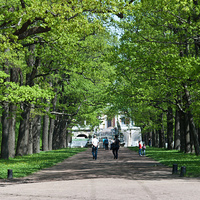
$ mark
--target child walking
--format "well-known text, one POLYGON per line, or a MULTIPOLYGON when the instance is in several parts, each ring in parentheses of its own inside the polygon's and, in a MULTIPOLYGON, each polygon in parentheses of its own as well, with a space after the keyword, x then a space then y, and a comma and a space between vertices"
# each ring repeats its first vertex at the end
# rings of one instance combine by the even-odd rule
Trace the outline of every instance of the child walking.
POLYGON ((145 152, 146 148, 145 143, 143 143, 142 150, 142 155, 144 155, 145 157, 145 152))

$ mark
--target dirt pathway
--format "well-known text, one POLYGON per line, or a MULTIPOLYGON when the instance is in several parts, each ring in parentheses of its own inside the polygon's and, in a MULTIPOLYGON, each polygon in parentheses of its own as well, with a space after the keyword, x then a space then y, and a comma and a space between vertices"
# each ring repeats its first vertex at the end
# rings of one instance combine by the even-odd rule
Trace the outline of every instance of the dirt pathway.
POLYGON ((113 159, 112 151, 108 150, 106 151, 102 149, 98 149, 98 159, 93 161, 91 151, 89 148, 86 152, 82 152, 72 157, 65 160, 64 162, 60 163, 53 167, 46 169, 40 171, 24 179, 27 181, 35 182, 48 181, 55 180, 53 181, 68 180, 84 179, 99 178, 120 178, 133 180, 146 180, 166 178, 173 178, 172 174, 172 170, 153 160, 147 157, 139 157, 137 153, 126 148, 121 148, 119 152, 119 159, 117 160, 113 159))
POLYGON ((105 200, 120 199, 135 199, 139 197, 140 200, 146 199, 150 199, 154 200, 159 199, 187 199, 191 198, 195 199, 199 199, 200 187, 199 179, 192 179, 182 178, 177 175, 172 175, 172 169, 165 166, 147 157, 139 157, 137 153, 126 148, 120 148, 118 160, 114 160, 113 157, 112 152, 99 149, 97 160, 92 160, 91 149, 80 153, 50 168, 42 170, 25 178, 19 179, 15 179, 11 181, 6 180, 0 182, 0 199, 16 200, 41 199, 39 200, 52 199, 56 200, 69 199, 105 200))

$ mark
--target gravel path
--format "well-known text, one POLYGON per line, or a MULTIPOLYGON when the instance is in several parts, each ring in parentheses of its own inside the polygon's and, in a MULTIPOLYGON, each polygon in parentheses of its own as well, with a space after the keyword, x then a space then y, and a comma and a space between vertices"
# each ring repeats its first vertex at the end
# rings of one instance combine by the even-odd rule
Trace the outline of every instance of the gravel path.
POLYGON ((165 166, 147 157, 139 157, 137 153, 126 148, 120 148, 118 160, 114 160, 111 150, 106 151, 102 149, 98 149, 98 160, 92 160, 91 149, 80 153, 50 168, 42 170, 25 178, 9 180, 0 180, 0 199, 13 200, 44 200, 48 199, 59 200, 65 199, 74 200, 80 200, 84 199, 91 200, 112 200, 130 199, 130 200, 138 198, 141 200, 146 199, 155 200, 160 199, 164 200, 167 199, 171 200, 175 199, 186 200, 191 198, 194 200, 198 200, 200 192, 200 184, 199 179, 191 179, 183 177, 179 177, 179 175, 172 175, 172 169, 165 166))

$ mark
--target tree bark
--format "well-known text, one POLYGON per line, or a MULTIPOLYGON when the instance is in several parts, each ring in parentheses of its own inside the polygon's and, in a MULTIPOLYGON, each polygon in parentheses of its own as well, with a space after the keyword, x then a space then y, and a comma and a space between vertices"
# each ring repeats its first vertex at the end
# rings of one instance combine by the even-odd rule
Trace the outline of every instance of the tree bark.
MULTIPOLYGON (((48 142, 49 142, 48 146, 49 150, 52 150, 53 140, 53 136, 55 125, 55 119, 51 118, 50 117, 50 122, 49 135, 48 142)), ((55 96, 52 101, 53 108, 54 112, 56 110, 57 96, 55 96)), ((56 88, 54 91, 56 92, 56 88)), ((51 82, 50 84, 52 84, 51 82)))
POLYGON ((154 129, 152 132, 152 146, 155 147, 159 147, 159 138, 158 131, 154 129))
MULTIPOLYGON (((47 151, 49 150, 48 146, 49 146, 48 140, 49 134, 48 136, 49 132, 49 116, 47 115, 46 114, 43 118, 43 135, 42 139, 43 137, 42 144, 42 149, 43 151, 47 151)), ((51 108, 47 107, 46 110, 46 112, 49 112, 49 109, 51 108)))
POLYGON ((66 135, 66 139, 67 137, 66 142, 66 147, 68 147, 68 144, 72 142, 72 137, 71 133, 67 130, 66 135))
POLYGON ((66 128, 67 124, 66 126, 66 119, 63 117, 60 123, 61 123, 60 128, 61 126, 60 130, 59 141, 59 148, 66 148, 66 140, 67 142, 66 137, 67 137, 66 132, 67 134, 66 128))
MULTIPOLYGON (((198 135, 199 142, 200 144, 200 127, 198 127, 197 131, 198 135)), ((194 140, 194 139, 193 138, 193 140, 194 140)))
POLYGON ((34 117, 33 122, 32 133, 33 131, 33 153, 40 153, 40 140, 41 124, 41 116, 38 115, 34 117))
POLYGON ((55 125, 53 136, 52 149, 54 149, 54 150, 59 148, 59 137, 60 127, 59 118, 61 117, 58 116, 57 118, 56 116, 55 125))
POLYGON ((158 131, 159 137, 159 148, 164 148, 165 146, 165 144, 164 139, 165 139, 164 135, 163 122, 162 124, 163 119, 163 115, 162 114, 159 116, 159 120, 160 128, 158 131))
POLYGON ((9 115, 9 105, 8 103, 4 103, 3 107, 2 120, 2 135, 1 152, 1 158, 4 159, 8 159, 9 157, 9 150, 8 145, 9 147, 8 143, 9 144, 8 140, 9 130, 9 125, 8 121, 9 115))
POLYGON ((174 145, 174 149, 181 151, 180 150, 180 144, 181 146, 180 137, 180 111, 178 110, 176 110, 175 117, 175 134, 174 145))
POLYGON ((9 128, 8 143, 9 154, 9 158, 14 158, 15 156, 15 136, 16 120, 16 106, 13 104, 11 104, 10 107, 10 111, 9 124, 9 128))
POLYGON ((29 127, 30 111, 30 105, 28 106, 24 104, 24 110, 22 114, 21 113, 21 117, 19 131, 17 146, 16 155, 18 156, 22 156, 28 154, 28 145, 29 131, 29 127))
POLYGON ((188 116, 186 113, 185 118, 185 153, 191 153, 191 145, 190 136, 190 132, 189 123, 188 116))
POLYGON ((168 107, 167 118, 167 134, 168 150, 174 149, 173 148, 173 109, 170 107, 168 107))
POLYGON ((152 147, 155 147, 156 145, 156 133, 155 129, 153 130, 152 131, 152 147))
MULTIPOLYGON (((2 117, 2 136, 1 153, 1 157, 2 159, 6 159, 13 158, 15 155, 15 135, 16 117, 16 107, 14 104, 4 103, 2 106, 3 110, 2 117)), ((10 78, 8 78, 4 81, 9 81, 17 83, 18 81, 18 72, 16 68, 14 68, 10 70, 10 78)), ((9 69, 5 67, 4 66, 4 70, 8 75, 9 73, 9 69)))
POLYGON ((33 120, 34 119, 30 118, 29 126, 29 130, 28 145, 28 154, 33 154, 33 120))
POLYGON ((51 118, 50 119, 50 124, 49 135, 48 142, 49 142, 48 146, 49 150, 52 150, 52 145, 53 137, 54 129, 55 119, 51 118))
POLYGON ((187 86, 185 83, 184 88, 185 88, 186 104, 187 102, 186 106, 188 109, 188 118, 190 126, 191 133, 193 138, 194 138, 194 142, 195 154, 198 156, 200 152, 198 139, 198 135, 196 130, 195 125, 193 118, 193 116, 190 110, 191 100, 191 99, 188 89, 187 90, 187 86))
POLYGON ((181 152, 185 152, 185 145, 186 147, 185 142, 185 134, 186 136, 185 129, 186 131, 185 124, 185 113, 182 111, 178 112, 180 113, 180 135, 181 147, 180 148, 181 152))

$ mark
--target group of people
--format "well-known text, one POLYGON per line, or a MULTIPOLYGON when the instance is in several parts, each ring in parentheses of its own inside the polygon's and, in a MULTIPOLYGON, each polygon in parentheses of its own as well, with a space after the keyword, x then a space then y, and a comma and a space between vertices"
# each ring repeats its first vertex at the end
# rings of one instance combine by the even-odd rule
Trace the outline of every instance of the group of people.
MULTIPOLYGON (((118 135, 115 135, 114 141, 111 143, 111 147, 110 149, 112 150, 114 157, 114 159, 118 159, 118 153, 120 145, 120 140, 118 139, 118 135)), ((94 134, 92 141, 92 151, 93 159, 95 159, 96 161, 97 157, 98 147, 99 141, 94 134)), ((108 150, 108 140, 106 137, 104 141, 103 142, 103 143, 105 150, 108 150)))
POLYGON ((143 156, 141 155, 145 156, 146 146, 144 142, 142 146, 141 141, 139 141, 139 156, 143 156))
MULTIPOLYGON (((110 149, 112 150, 114 157, 114 159, 118 159, 118 153, 120 145, 120 140, 118 139, 118 135, 115 135, 114 141, 111 143, 111 147, 110 149)), ((92 140, 92 151, 93 159, 97 160, 97 156, 99 141, 96 137, 95 135, 92 140)), ((145 156, 146 147, 145 143, 141 144, 141 141, 139 141, 139 156, 145 156)), ((104 139, 103 143, 105 150, 108 150, 108 140, 106 137, 105 140, 104 139)))

